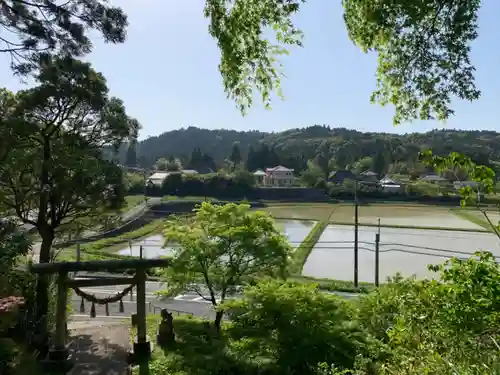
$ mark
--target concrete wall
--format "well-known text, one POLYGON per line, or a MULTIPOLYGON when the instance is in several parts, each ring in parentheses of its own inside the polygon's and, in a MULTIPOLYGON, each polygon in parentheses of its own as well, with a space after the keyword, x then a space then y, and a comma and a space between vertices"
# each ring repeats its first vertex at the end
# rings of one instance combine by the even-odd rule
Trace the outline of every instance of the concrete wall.
POLYGON ((256 188, 252 198, 256 200, 295 201, 308 201, 312 202, 325 201, 329 200, 324 191, 319 189, 311 188, 289 187, 262 187, 256 188))

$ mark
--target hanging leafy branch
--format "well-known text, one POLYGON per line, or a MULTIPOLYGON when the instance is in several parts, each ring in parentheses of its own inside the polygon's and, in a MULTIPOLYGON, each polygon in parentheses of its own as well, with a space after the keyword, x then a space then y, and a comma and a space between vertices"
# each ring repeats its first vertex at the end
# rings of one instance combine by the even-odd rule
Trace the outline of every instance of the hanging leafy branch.
MULTIPOLYGON (((488 194, 494 193, 495 187, 495 182, 496 174, 492 169, 486 166, 476 164, 471 158, 456 152, 453 152, 444 157, 433 154, 431 149, 423 152, 419 153, 419 160, 429 167, 433 168, 437 172, 451 171, 460 170, 465 172, 468 176, 470 180, 478 183, 477 188, 473 189, 470 185, 463 185, 460 189, 462 207, 473 204, 483 215, 500 240, 500 222, 495 225, 488 216, 487 212, 481 207, 478 198, 480 192, 488 194)), ((461 180, 457 176, 457 181, 461 180)))
POLYGON ((470 59, 470 45, 478 36, 478 13, 482 0, 472 0, 438 1, 434 0, 343 0, 344 16, 349 36, 353 43, 365 52, 376 52, 378 56, 377 79, 377 88, 370 99, 382 105, 391 104, 395 106, 394 124, 416 119, 426 120, 430 119, 445 120, 455 113, 450 105, 453 98, 471 101, 479 98, 480 92, 476 87, 474 77, 475 68, 470 59))
POLYGON ((291 17, 299 11, 300 4, 306 0, 207 0, 204 12, 205 17, 210 18, 209 31, 210 35, 216 40, 221 53, 221 60, 219 68, 227 96, 236 102, 243 115, 252 103, 254 88, 259 91, 266 108, 270 108, 272 91, 276 92, 281 98, 280 79, 283 75, 279 57, 288 54, 288 50, 284 46, 302 46, 302 32, 292 24, 291 17), (269 31, 274 35, 275 43, 263 35, 269 31))
POLYGON ((92 29, 100 33, 106 42, 117 43, 124 42, 126 35, 127 17, 119 7, 110 6, 107 0, 67 0, 62 2, 51 0, 40 1, 36 0, 0 0, 0 54, 4 53, 9 54, 13 71, 22 75, 38 70, 40 61, 44 61, 52 54, 61 54, 77 57, 90 53, 93 44, 87 32, 92 29))

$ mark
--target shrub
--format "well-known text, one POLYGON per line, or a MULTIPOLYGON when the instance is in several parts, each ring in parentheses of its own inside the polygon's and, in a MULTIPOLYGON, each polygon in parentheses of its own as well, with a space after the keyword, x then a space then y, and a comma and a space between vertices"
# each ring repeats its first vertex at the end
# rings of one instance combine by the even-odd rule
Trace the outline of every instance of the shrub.
POLYGON ((273 374, 314 374, 319 363, 324 361, 334 365, 341 369, 353 368, 356 356, 363 353, 367 337, 358 324, 353 321, 353 312, 348 302, 338 297, 321 293, 315 286, 304 284, 284 283, 272 280, 247 288, 242 299, 226 303, 223 307, 228 310, 233 322, 229 330, 232 336, 240 340, 240 349, 248 356, 255 358, 267 358, 272 365, 273 374))
POLYGON ((500 322, 500 267, 490 253, 479 253, 467 260, 453 259, 442 265, 430 267, 439 273, 440 281, 433 280, 397 279, 391 281, 359 301, 358 320, 367 331, 381 343, 377 348, 372 348, 371 364, 376 364, 381 375, 398 374, 404 375, 426 373, 450 375, 486 374, 492 375, 500 372, 500 348, 498 344, 500 337, 498 326, 500 322))

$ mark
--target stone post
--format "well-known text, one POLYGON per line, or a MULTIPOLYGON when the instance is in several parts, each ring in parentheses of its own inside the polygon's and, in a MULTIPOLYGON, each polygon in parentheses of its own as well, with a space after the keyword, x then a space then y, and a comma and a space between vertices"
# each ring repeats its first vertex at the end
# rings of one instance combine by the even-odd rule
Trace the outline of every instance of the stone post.
POLYGON ((142 373, 142 367, 148 367, 147 363, 151 357, 151 348, 150 343, 147 339, 146 316, 146 269, 142 267, 138 267, 136 272, 137 284, 136 298, 137 304, 137 342, 134 343, 134 358, 141 367, 141 375, 142 373))
POLYGON ((57 285, 56 327, 56 329, 53 348, 49 352, 49 361, 45 364, 55 373, 66 373, 72 366, 68 360, 67 337, 68 333, 67 328, 67 288, 68 272, 64 271, 60 271, 58 276, 57 285))

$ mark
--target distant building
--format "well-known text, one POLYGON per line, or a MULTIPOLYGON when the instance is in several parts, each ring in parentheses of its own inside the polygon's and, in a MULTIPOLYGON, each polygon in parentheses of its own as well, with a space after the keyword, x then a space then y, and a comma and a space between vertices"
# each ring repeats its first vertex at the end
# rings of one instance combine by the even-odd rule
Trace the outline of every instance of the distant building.
POLYGON ((447 179, 441 176, 434 174, 429 174, 419 178, 420 181, 431 182, 439 183, 440 182, 446 182, 447 180, 447 179))
POLYGON ((472 189, 476 189, 480 186, 478 182, 474 181, 454 181, 453 183, 453 187, 458 190, 462 188, 463 187, 469 187, 472 189))
POLYGON ((360 180, 368 182, 377 182, 378 180, 378 174, 370 170, 367 170, 359 174, 360 180))
POLYGON ((263 185, 264 183, 264 181, 266 174, 267 173, 259 169, 253 173, 253 175, 257 184, 263 185))
POLYGON ((386 192, 398 192, 402 191, 403 187, 402 183, 396 180, 395 180, 388 176, 383 177, 379 182, 383 191, 386 192))
POLYGON ((151 175, 147 180, 147 184, 160 187, 166 179, 171 175, 173 175, 180 174, 189 176, 198 174, 199 173, 195 170, 182 170, 178 171, 166 171, 156 172, 151 175))
POLYGON ((155 172, 148 178, 147 182, 149 185, 160 186, 162 185, 165 180, 169 175, 169 172, 155 172))
POLYGON ((347 170, 340 170, 338 171, 332 171, 329 176, 328 181, 337 184, 343 185, 346 180, 357 181, 358 177, 352 172, 347 170))
POLYGON ((280 165, 272 168, 266 168, 264 172, 266 176, 263 176, 263 181, 264 185, 269 186, 291 186, 295 183, 294 170, 290 169, 280 165))
POLYGON ((184 169, 180 171, 181 174, 186 175, 197 175, 199 172, 195 170, 184 169))

